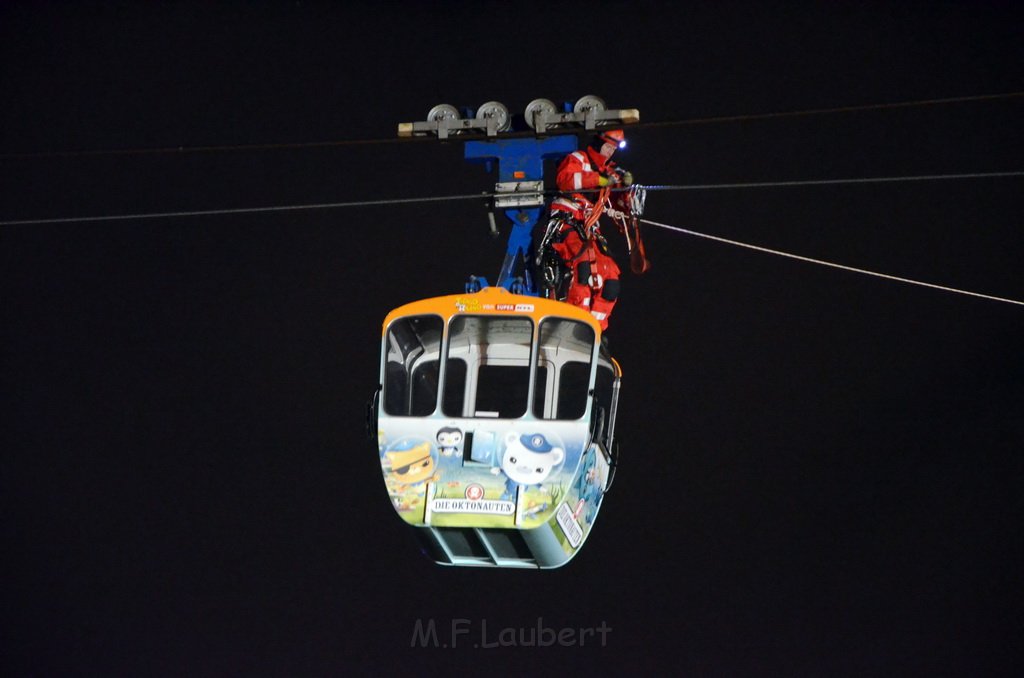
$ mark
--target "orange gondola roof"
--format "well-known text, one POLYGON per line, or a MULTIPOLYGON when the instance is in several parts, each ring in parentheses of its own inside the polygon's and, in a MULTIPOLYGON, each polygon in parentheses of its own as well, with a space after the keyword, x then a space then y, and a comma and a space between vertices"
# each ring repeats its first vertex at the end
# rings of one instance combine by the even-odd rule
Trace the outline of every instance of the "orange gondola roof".
POLYGON ((590 314, 584 310, 566 303, 545 298, 512 294, 503 287, 486 287, 478 292, 434 297, 409 303, 392 310, 386 317, 383 325, 385 329, 396 317, 430 314, 438 315, 447 318, 462 313, 478 315, 483 314, 510 314, 527 316, 535 320, 553 316, 568 318, 586 323, 593 328, 596 337, 601 337, 600 323, 590 314))

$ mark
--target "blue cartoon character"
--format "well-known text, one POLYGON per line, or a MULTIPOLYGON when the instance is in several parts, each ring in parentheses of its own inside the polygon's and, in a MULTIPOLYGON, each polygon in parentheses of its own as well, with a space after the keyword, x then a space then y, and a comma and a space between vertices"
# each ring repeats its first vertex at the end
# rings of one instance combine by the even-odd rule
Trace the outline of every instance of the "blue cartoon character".
POLYGON ((564 458, 563 448, 552 446, 543 434, 537 433, 521 435, 511 430, 505 437, 505 449, 501 459, 500 468, 492 468, 492 473, 504 472, 507 477, 505 491, 500 499, 507 500, 515 500, 518 488, 526 489, 530 486, 538 486, 546 480, 554 467, 562 462, 564 458))
POLYGON ((439 429, 436 435, 436 441, 440 454, 446 457, 450 457, 456 455, 458 451, 458 446, 463 440, 463 433, 459 428, 453 427, 444 427, 439 429))

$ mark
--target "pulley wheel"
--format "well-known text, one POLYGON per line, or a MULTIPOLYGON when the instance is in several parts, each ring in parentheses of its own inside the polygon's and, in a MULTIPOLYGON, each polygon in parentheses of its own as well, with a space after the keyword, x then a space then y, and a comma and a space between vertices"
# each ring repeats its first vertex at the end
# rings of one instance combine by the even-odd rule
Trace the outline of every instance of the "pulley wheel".
POLYGON ((427 118, 427 122, 436 122, 444 119, 457 120, 461 118, 457 108, 448 104, 439 104, 430 109, 427 118))
POLYGON ((590 110, 599 111, 603 111, 607 109, 605 102, 599 97, 592 95, 586 95, 578 100, 574 106, 574 112, 579 113, 584 113, 590 110))
POLYGON ((490 101, 481 105, 476 112, 476 119, 483 120, 494 118, 497 123, 496 127, 499 132, 506 131, 511 128, 511 120, 508 109, 504 104, 496 101, 490 101))
POLYGON ((532 101, 527 106, 524 113, 527 125, 532 129, 535 128, 535 115, 538 113, 544 113, 550 115, 557 113, 557 106, 549 99, 540 98, 532 101))

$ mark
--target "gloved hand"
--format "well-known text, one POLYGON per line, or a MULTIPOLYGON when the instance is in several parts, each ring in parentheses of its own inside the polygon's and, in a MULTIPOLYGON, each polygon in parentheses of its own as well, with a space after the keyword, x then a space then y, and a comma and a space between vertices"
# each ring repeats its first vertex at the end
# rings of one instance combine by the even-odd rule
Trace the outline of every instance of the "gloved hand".
POLYGON ((614 168, 614 176, 617 183, 627 187, 631 185, 633 181, 633 178, 631 172, 620 168, 614 168))

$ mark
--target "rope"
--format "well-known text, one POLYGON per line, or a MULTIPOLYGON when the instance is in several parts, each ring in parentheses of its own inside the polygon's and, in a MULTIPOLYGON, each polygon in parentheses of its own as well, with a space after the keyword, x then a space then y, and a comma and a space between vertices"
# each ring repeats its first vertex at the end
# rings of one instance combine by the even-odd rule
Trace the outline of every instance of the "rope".
POLYGON ((641 222, 648 225, 678 232, 756 251, 851 272, 872 276, 888 280, 921 286, 944 291, 1016 305, 1024 306, 1024 301, 988 295, 974 292, 920 281, 853 267, 785 252, 751 244, 702 233, 641 218, 641 222))
POLYGON ((1001 178, 1024 176, 1024 171, 1008 171, 1003 172, 908 176, 898 177, 878 177, 839 179, 811 180, 711 184, 677 185, 664 185, 644 186, 649 191, 699 190, 749 188, 764 188, 835 185, 930 181, 943 180, 1001 178))

